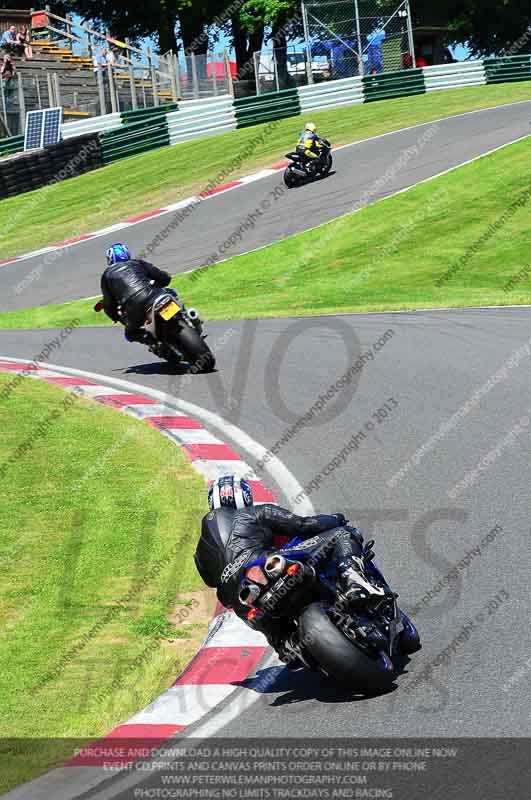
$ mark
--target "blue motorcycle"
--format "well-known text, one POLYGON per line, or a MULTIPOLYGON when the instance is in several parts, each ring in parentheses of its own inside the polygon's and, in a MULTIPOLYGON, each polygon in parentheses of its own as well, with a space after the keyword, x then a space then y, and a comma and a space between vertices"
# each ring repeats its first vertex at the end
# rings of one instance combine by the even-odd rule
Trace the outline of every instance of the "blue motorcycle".
POLYGON ((303 667, 319 671, 347 688, 370 694, 387 689, 396 677, 396 660, 420 649, 420 636, 410 619, 397 607, 397 597, 374 562, 373 541, 363 544, 358 532, 351 537, 358 574, 359 591, 354 600, 348 600, 341 588, 334 552, 337 540, 338 528, 307 540, 294 539, 274 553, 246 564, 240 569, 239 600, 245 610, 246 623, 258 629, 270 629, 268 624, 288 631, 282 646, 282 658, 293 668, 303 667))

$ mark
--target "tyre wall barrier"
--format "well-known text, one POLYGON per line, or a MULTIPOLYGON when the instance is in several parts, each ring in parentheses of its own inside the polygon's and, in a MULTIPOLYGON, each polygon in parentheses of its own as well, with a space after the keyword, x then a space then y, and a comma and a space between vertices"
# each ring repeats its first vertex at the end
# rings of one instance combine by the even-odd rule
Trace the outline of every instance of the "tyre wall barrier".
POLYGON ((102 165, 102 155, 100 139, 96 132, 64 141, 41 150, 22 153, 13 158, 0 161, 0 199, 21 194, 48 185, 97 169, 102 165))

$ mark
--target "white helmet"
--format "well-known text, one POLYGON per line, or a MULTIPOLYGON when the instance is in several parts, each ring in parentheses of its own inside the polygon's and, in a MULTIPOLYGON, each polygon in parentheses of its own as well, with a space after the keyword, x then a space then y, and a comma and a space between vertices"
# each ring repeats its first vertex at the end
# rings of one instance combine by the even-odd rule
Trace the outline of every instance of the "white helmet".
POLYGON ((307 122, 305 126, 305 130, 310 132, 314 134, 317 128, 316 124, 312 122, 307 122))

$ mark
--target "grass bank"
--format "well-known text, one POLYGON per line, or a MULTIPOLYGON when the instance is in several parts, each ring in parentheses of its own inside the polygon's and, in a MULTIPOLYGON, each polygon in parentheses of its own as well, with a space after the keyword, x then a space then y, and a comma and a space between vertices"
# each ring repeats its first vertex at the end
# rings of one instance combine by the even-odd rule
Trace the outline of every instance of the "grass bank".
MULTIPOLYGON (((303 122, 301 116, 265 126, 257 126, 154 151, 115 163, 97 171, 6 200, 1 202, 0 258, 8 258, 103 227, 203 191, 211 183, 224 183, 282 159, 286 151, 292 148, 303 122)), ((473 110, 529 99, 529 83, 523 83, 469 87, 320 112, 312 115, 320 130, 337 145, 356 141, 393 130, 473 110)))
POLYGON ((3 678, 0 693, 2 775, 0 779, 0 793, 40 773, 71 753, 72 746, 105 733, 140 709, 171 684, 197 648, 197 638, 206 629, 207 613, 201 615, 197 591, 202 587, 191 559, 206 498, 203 481, 178 449, 148 425, 45 384, 27 378, 4 397, 13 376, 0 374, 0 468, 3 483, 0 516, 0 669, 3 678))

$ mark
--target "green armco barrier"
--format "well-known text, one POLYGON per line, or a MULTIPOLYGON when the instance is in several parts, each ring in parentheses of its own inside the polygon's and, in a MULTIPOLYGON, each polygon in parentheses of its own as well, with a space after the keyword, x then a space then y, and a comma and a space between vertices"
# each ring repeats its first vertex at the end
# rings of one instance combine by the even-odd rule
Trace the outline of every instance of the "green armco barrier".
POLYGON ((383 73, 376 75, 365 76, 362 80, 364 96, 365 102, 370 102, 398 97, 422 94, 426 92, 423 69, 415 69, 405 70, 383 73))
POLYGON ((245 107, 257 103, 261 104, 268 103, 275 104, 279 99, 286 98, 293 98, 298 99, 298 90, 295 88, 262 94, 238 98, 237 97, 234 101, 235 108, 245 107))
POLYGON ((0 156, 3 156, 12 154, 22 152, 24 148, 24 135, 19 135, 21 136, 16 136, 7 138, 0 140, 0 156))
POLYGON ((132 131, 142 130, 146 130, 156 125, 165 124, 167 119, 165 113, 159 113, 159 114, 143 117, 128 121, 123 123, 122 127, 117 129, 106 132, 102 132, 102 136, 128 132, 130 135, 132 131))
POLYGON ((237 128, 243 128, 262 123, 299 115, 301 112, 298 89, 288 89, 256 96, 234 99, 237 128))
POLYGON ((126 124, 159 115, 163 115, 178 110, 178 102, 167 103, 167 104, 139 109, 125 111, 121 112, 121 118, 123 123, 126 124))
POLYGON ((166 136, 162 136, 158 139, 144 140, 134 144, 124 145, 116 150, 108 152, 102 149, 102 161, 103 165, 107 165, 116 161, 145 152, 169 145, 169 138, 166 136))
POLYGON ((483 61, 486 79, 487 84, 531 80, 531 55, 524 55, 522 56, 514 56, 503 58, 487 58, 483 61))
POLYGON ((169 145, 170 141, 166 114, 159 114, 157 117, 130 123, 116 130, 100 134, 103 164, 107 164, 120 159, 153 149, 169 145))
POLYGON ((100 138, 103 145, 120 141, 130 141, 139 136, 147 136, 151 131, 155 131, 167 128, 167 121, 165 115, 159 118, 137 122, 108 131, 100 133, 100 138))

